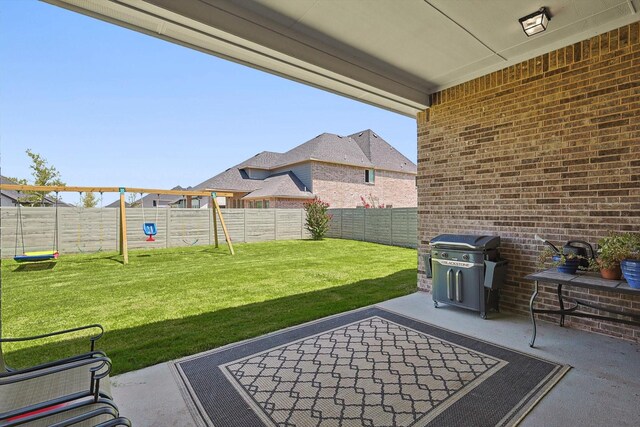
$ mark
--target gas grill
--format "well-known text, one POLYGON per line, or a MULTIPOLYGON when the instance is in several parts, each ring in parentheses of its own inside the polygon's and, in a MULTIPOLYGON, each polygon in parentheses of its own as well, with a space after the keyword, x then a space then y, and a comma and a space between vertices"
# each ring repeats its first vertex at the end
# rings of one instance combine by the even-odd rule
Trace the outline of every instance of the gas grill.
POLYGON ((430 242, 431 250, 426 259, 427 277, 432 277, 432 292, 435 308, 439 302, 480 312, 482 319, 486 318, 486 313, 489 308, 493 308, 498 312, 499 292, 506 275, 507 261, 501 259, 499 254, 500 236, 484 236, 443 234, 433 238, 430 242))

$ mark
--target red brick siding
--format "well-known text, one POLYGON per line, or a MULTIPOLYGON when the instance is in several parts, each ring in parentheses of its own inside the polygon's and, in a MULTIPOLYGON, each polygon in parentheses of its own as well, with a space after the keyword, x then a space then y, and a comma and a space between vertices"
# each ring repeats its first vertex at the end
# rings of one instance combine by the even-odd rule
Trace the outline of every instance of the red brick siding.
POLYGON ((415 207, 417 203, 417 193, 414 175, 390 171, 376 170, 373 184, 364 182, 366 168, 314 162, 312 167, 313 191, 318 197, 329 203, 332 208, 352 208, 362 205, 361 196, 368 198, 371 194, 382 204, 398 207, 415 207))
POLYGON ((278 198, 271 202, 273 204, 269 207, 276 208, 287 208, 291 209, 296 208, 296 209, 303 208, 304 203, 311 200, 297 199, 288 199, 278 198))
MULTIPOLYGON (((513 312, 526 313, 533 285, 522 278, 535 270, 537 257, 542 247, 532 239, 536 232, 556 242, 578 239, 595 242, 609 231, 640 231, 640 23, 634 23, 442 91, 432 96, 432 108, 418 115, 418 171, 419 253, 424 256, 428 240, 440 233, 497 234, 503 238, 503 254, 510 262, 510 271, 501 306, 513 312)), ((640 341, 640 328, 570 317, 567 322, 571 326, 640 341)), ((573 291, 574 295, 609 306, 640 310, 640 297, 616 297, 610 293, 573 291)), ((426 279, 421 255, 419 263, 419 287, 428 291, 431 282, 426 279)), ((540 296, 542 302, 555 307, 555 296, 546 287, 540 296)))

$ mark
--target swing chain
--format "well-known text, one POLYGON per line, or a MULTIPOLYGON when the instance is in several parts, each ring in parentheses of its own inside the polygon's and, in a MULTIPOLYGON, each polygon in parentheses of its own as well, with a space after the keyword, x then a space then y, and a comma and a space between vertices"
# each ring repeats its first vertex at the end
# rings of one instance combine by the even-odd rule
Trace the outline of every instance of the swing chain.
POLYGON ((58 242, 59 236, 58 238, 59 216, 58 205, 59 195, 59 191, 55 191, 55 216, 54 233, 54 237, 53 252, 57 252, 58 246, 58 242))

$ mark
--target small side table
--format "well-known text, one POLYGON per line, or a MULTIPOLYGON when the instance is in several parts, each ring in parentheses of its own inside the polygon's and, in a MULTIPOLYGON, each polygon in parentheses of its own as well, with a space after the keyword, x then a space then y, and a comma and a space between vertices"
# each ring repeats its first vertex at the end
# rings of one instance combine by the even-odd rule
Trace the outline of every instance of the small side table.
POLYGON ((598 274, 579 272, 573 275, 559 272, 554 268, 528 275, 524 279, 534 281, 534 289, 529 306, 533 328, 533 332, 529 345, 533 348, 536 337, 535 313, 557 314, 560 316, 559 325, 564 326, 565 315, 603 320, 637 326, 640 326, 640 313, 612 309, 587 301, 563 296, 563 286, 592 289, 619 294, 629 294, 640 295, 640 289, 631 288, 626 281, 602 279, 598 274), (537 309, 533 307, 539 291, 539 283, 556 285, 559 305, 559 309, 537 309), (624 316, 624 318, 614 317, 603 315, 598 315, 580 310, 581 307, 587 307, 618 316, 624 316), (565 308, 565 303, 569 304, 565 308))

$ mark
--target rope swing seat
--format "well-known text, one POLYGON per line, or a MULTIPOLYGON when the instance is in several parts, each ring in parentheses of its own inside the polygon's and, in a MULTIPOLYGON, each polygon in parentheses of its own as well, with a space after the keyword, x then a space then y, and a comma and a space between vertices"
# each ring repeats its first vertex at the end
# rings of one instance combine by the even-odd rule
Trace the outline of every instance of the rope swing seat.
POLYGON ((17 214, 16 233, 15 252, 14 261, 19 263, 36 262, 58 259, 59 255, 58 248, 58 192, 56 192, 55 203, 55 218, 52 250, 38 251, 25 251, 24 235, 21 203, 17 203, 17 214), (18 254, 18 249, 20 240, 22 244, 22 253, 18 254))

